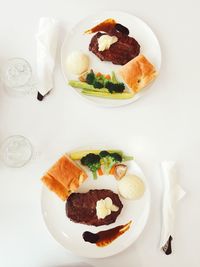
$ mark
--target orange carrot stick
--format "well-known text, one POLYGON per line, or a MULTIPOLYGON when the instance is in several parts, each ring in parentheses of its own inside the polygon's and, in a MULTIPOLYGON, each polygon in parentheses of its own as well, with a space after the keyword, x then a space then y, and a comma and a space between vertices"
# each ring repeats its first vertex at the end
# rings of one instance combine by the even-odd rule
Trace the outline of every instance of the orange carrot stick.
POLYGON ((109 172, 110 175, 113 175, 115 171, 115 165, 113 165, 109 172))
POLYGON ((98 175, 101 176, 103 175, 103 172, 101 168, 99 168, 98 171, 98 175))

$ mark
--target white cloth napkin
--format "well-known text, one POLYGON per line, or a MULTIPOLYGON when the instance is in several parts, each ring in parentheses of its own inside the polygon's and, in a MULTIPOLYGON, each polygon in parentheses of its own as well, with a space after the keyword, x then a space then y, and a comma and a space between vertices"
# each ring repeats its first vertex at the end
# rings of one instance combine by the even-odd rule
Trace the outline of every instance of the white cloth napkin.
POLYGON ((40 18, 39 23, 38 32, 36 36, 37 48, 37 73, 39 85, 38 86, 38 92, 43 96, 45 96, 53 87, 54 80, 53 79, 53 75, 55 63, 56 54, 58 38, 58 21, 52 18, 47 18, 43 17, 45 18, 40 18))
POLYGON ((163 197, 162 214, 162 223, 161 238, 160 245, 163 250, 167 255, 172 253, 171 252, 171 240, 173 239, 174 235, 174 225, 175 211, 177 202, 183 198, 185 194, 185 192, 180 186, 178 183, 178 179, 175 164, 175 162, 169 161, 165 161, 160 164, 162 165, 161 166, 162 174, 164 182, 164 193, 163 197))

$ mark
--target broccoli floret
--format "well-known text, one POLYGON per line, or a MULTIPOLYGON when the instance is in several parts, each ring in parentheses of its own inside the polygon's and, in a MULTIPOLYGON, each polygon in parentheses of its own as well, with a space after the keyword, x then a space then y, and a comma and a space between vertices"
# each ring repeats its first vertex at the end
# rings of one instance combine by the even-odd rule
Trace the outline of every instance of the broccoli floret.
POLYGON ((115 84, 115 92, 118 93, 122 93, 125 89, 125 85, 122 83, 117 83, 119 84, 115 84))
POLYGON ((111 93, 122 93, 125 89, 125 87, 123 83, 116 83, 116 84, 109 81, 107 82, 106 82, 105 86, 109 91, 111 93))
POLYGON ((100 157, 103 158, 111 154, 109 152, 104 150, 105 151, 101 151, 99 154, 100 157))
POLYGON ((93 84, 94 88, 96 88, 100 89, 104 87, 104 85, 100 82, 95 80, 93 84))
POLYGON ((117 162, 122 162, 122 156, 120 154, 116 153, 111 153, 110 155, 113 159, 114 160, 117 162))
POLYGON ((100 156, 92 153, 90 153, 88 154, 81 159, 81 164, 87 166, 90 170, 92 172, 94 180, 95 179, 97 179, 97 170, 100 169, 101 165, 100 160, 100 156))
POLYGON ((113 165, 122 161, 122 158, 120 154, 116 153, 110 153, 107 151, 101 151, 99 154, 101 158, 101 162, 103 163, 104 167, 106 173, 108 174, 113 165))
POLYGON ((92 69, 87 75, 86 78, 86 82, 91 85, 94 83, 95 79, 95 75, 92 69))

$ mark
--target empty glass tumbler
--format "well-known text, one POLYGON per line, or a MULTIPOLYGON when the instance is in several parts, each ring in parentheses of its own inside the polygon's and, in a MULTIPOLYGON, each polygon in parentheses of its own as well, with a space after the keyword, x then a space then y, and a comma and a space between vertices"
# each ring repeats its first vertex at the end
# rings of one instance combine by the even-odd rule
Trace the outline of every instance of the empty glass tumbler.
POLYGON ((5 88, 6 90, 9 94, 22 95, 28 93, 30 89, 29 87, 29 83, 31 79, 32 75, 32 70, 30 65, 25 59, 19 58, 10 58, 3 67, 1 77, 2 75, 2 80, 5 88))
POLYGON ((14 135, 9 137, 1 144, 0 149, 0 155, 1 159, 4 163, 6 165, 10 167, 21 167, 28 163, 32 156, 32 146, 28 139, 22 136, 18 135, 14 135))

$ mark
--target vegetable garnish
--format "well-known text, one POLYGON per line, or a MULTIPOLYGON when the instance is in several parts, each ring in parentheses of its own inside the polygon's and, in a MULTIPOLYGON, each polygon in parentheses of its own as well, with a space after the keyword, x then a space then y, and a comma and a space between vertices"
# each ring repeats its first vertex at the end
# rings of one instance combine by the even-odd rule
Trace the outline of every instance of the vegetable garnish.
POLYGON ((103 175, 103 172, 101 168, 99 168, 98 171, 98 175, 101 176, 103 175))
POLYGON ((95 96, 100 97, 106 98, 121 99, 127 99, 132 98, 134 94, 132 93, 124 92, 125 90, 125 85, 117 80, 117 79, 114 72, 113 71, 111 75, 107 74, 105 75, 99 72, 95 74, 93 70, 89 71, 91 72, 85 74, 80 77, 80 81, 73 80, 69 81, 69 85, 73 87, 83 89, 81 93, 87 95, 95 96))
POLYGON ((86 81, 87 83, 92 85, 94 82, 96 78, 95 79, 95 75, 92 69, 90 72, 91 73, 88 73, 86 77, 86 81))
MULTIPOLYGON (((88 150, 74 151, 70 153, 70 158, 73 160, 81 160, 81 158, 89 154, 90 153, 97 154, 98 156, 101 151, 102 150, 97 149, 95 151, 95 149, 91 150, 88 150)), ((124 155, 122 151, 120 150, 108 150, 109 153, 115 153, 113 152, 120 154, 124 159, 124 155)), ((133 159, 132 156, 131 159, 133 159)))
POLYGON ((106 175, 107 173, 108 175, 114 165, 117 163, 122 162, 122 156, 120 154, 116 153, 109 153, 109 152, 104 150, 99 153, 99 155, 101 159, 101 163, 103 164, 106 175))
POLYGON ((123 164, 119 163, 121 164, 117 164, 112 167, 114 167, 114 171, 113 174, 117 180, 119 180, 126 175, 127 169, 128 169, 127 165, 123 164))
POLYGON ((94 86, 94 88, 99 88, 99 89, 103 88, 107 88, 110 93, 114 93, 114 92, 118 93, 122 93, 125 89, 125 85, 123 83, 119 83, 117 80, 115 75, 113 71, 112 74, 112 80, 111 77, 109 74, 104 75, 98 72, 99 73, 95 74, 92 69, 87 75, 86 78, 86 83, 87 83, 94 86))
POLYGON ((101 168, 100 157, 101 156, 91 153, 87 154, 89 155, 84 156, 81 160, 81 164, 82 164, 88 167, 91 171, 93 175, 93 178, 96 179, 97 179, 97 171, 101 168))
POLYGON ((103 98, 118 99, 129 99, 131 98, 136 94, 132 93, 125 93, 127 92, 121 93, 114 93, 112 94, 108 92, 104 92, 99 90, 97 91, 85 89, 80 92, 85 95, 99 97, 103 98))
POLYGON ((109 151, 103 150, 84 150, 86 151, 82 151, 72 152, 70 155, 71 159, 74 160, 80 160, 82 165, 87 166, 90 170, 92 172, 94 180, 95 179, 97 179, 97 175, 101 176, 105 174, 115 175, 116 167, 119 163, 129 160, 133 160, 133 157, 127 156, 121 151, 119 150, 107 150, 109 151))
POLYGON ((110 175, 114 175, 115 169, 115 165, 113 165, 109 172, 110 175))
POLYGON ((108 90, 110 93, 122 93, 125 89, 125 87, 123 83, 118 83, 116 84, 109 81, 108 80, 105 84, 105 86, 108 90))

